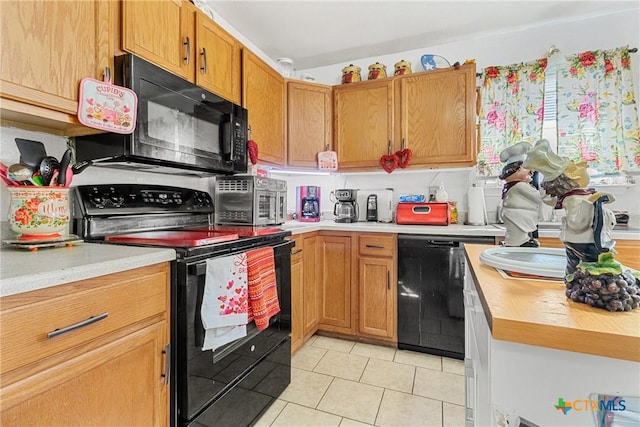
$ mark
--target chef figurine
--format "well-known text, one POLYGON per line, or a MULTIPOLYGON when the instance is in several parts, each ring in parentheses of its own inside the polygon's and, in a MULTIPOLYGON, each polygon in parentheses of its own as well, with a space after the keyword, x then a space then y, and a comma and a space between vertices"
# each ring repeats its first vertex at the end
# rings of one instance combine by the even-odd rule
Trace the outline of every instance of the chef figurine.
POLYGON ((520 247, 539 247, 537 239, 538 212, 542 202, 539 191, 532 184, 533 171, 522 166, 527 153, 532 147, 528 142, 520 142, 502 151, 500 155, 500 160, 505 163, 499 178, 505 181, 502 193, 502 218, 506 229, 504 245, 520 247))
POLYGON ((566 274, 572 274, 580 262, 597 262, 599 253, 612 251, 615 243, 612 239, 611 232, 616 222, 614 213, 604 205, 612 202, 616 199, 610 194, 599 192, 592 188, 585 188, 590 184, 585 162, 572 162, 567 158, 559 156, 552 151, 547 140, 543 140, 537 142, 528 154, 522 167, 535 169, 544 176, 543 189, 548 195, 552 196, 551 203, 555 203, 555 209, 565 209, 566 215, 562 220, 560 238, 565 245, 567 257, 566 274))

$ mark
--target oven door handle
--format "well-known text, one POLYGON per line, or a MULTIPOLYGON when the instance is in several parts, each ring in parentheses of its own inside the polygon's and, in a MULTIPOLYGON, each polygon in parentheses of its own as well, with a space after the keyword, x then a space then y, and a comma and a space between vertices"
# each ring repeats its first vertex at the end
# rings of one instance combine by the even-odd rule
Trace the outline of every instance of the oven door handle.
MULTIPOLYGON (((206 261, 196 263, 188 266, 188 271, 190 275, 194 275, 198 276, 206 274, 206 265, 207 265, 206 261)), ((282 242, 272 246, 275 250, 280 247, 293 246, 293 241, 289 240, 285 240, 282 242)), ((255 249, 261 246, 257 246, 254 248, 250 248, 247 250, 255 249)))
POLYGON ((189 274, 192 275, 198 276, 205 275, 206 273, 206 262, 200 262, 200 263, 189 265, 188 270, 189 268, 189 274))

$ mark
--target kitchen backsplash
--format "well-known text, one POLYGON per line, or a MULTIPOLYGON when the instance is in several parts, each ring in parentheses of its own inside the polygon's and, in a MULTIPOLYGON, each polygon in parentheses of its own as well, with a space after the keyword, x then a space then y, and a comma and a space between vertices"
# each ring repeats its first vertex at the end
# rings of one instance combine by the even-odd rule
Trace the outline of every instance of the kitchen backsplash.
MULTIPOLYGON (((274 177, 285 179, 288 184, 288 211, 295 212, 296 194, 296 185, 314 185, 322 187, 321 210, 325 219, 333 219, 333 203, 330 198, 330 192, 336 189, 347 188, 358 189, 358 201, 360 209, 360 219, 364 221, 366 212, 366 199, 369 194, 377 194, 380 218, 388 214, 385 210, 391 201, 392 210, 401 194, 423 194, 428 197, 430 187, 444 185, 450 201, 456 201, 461 221, 466 220, 468 188, 475 183, 482 185, 482 181, 476 181, 473 167, 453 169, 398 170, 390 174, 383 171, 377 172, 321 174, 306 174, 272 173, 274 177)), ((135 172, 94 167, 90 167, 73 178, 73 185, 115 183, 147 183, 180 186, 213 192, 213 180, 209 178, 184 177, 144 172, 135 172)), ((3 127, 0 131, 0 160, 7 165, 17 162, 20 156, 14 141, 16 137, 41 141, 45 144, 48 154, 60 158, 66 148, 66 138, 44 133, 27 131, 19 129, 3 127)), ((640 226, 640 184, 635 184, 595 187, 601 190, 611 193, 616 197, 616 201, 609 206, 614 210, 628 211, 630 215, 630 226, 640 226)), ((488 222, 495 222, 497 206, 500 202, 501 187, 495 186, 485 188, 488 222)), ((2 186, 0 201, 0 210, 4 222, 9 199, 8 191, 2 186)), ((541 216, 550 216, 551 209, 541 212, 541 216)))

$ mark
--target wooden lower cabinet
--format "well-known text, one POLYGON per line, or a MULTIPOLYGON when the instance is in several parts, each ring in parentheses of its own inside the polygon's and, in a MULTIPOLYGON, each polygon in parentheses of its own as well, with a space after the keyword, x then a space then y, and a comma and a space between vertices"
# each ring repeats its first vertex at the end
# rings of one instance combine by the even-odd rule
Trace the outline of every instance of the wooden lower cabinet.
POLYGON ((334 231, 321 231, 293 236, 296 245, 292 252, 292 352, 296 351, 314 334, 319 331, 328 335, 341 336, 375 342, 391 344, 397 343, 397 238, 396 234, 376 233, 349 233, 334 231))
POLYGON ((319 329, 327 331, 351 335, 355 333, 353 298, 357 295, 355 289, 357 285, 353 279, 352 270, 352 238, 350 233, 344 234, 325 232, 321 232, 319 244, 323 265, 323 270, 321 276, 321 304, 319 329))
POLYGON ((319 258, 319 250, 318 237, 315 232, 313 235, 304 238, 303 251, 304 274, 303 277, 303 292, 304 298, 303 311, 304 315, 303 332, 303 337, 305 340, 312 336, 317 330, 320 317, 320 296, 321 289, 317 279, 320 275, 322 262, 319 258))
POLYGON ((397 255, 397 238, 395 234, 377 234, 359 234, 358 239, 359 243, 358 272, 358 335, 397 342, 397 255))
POLYGON ((303 344, 304 316, 303 306, 304 302, 304 294, 303 290, 304 280, 304 275, 303 250, 301 246, 303 241, 301 237, 293 237, 292 239, 295 243, 291 255, 291 346, 291 351, 293 355, 303 344))
POLYGON ((132 425, 165 426, 169 424, 169 386, 168 379, 170 264, 164 263, 134 270, 1 298, 0 337, 2 341, 0 375, 1 425, 62 425, 66 426, 107 425, 132 425), (56 331, 92 318, 100 320, 56 336, 56 331))
POLYGON ((318 232, 314 232, 293 236, 295 245, 292 251, 291 269, 292 315, 292 354, 318 330, 320 302, 320 283, 319 278, 322 268, 322 263, 319 257, 318 232))

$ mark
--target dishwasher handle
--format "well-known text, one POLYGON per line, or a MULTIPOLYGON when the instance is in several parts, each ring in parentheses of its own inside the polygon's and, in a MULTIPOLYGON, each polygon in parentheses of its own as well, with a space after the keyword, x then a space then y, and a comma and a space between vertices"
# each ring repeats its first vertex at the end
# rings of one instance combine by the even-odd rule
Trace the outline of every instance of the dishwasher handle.
POLYGON ((418 235, 398 234, 398 241, 400 247, 404 244, 408 246, 414 247, 418 245, 422 247, 460 247, 463 243, 474 244, 494 244, 495 240, 494 237, 486 236, 458 236, 444 235, 440 236, 432 235, 418 235))

